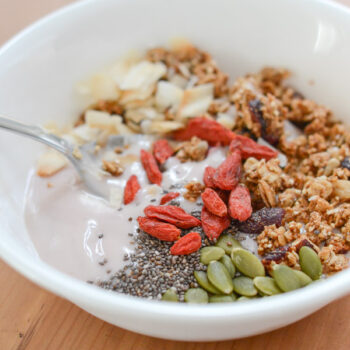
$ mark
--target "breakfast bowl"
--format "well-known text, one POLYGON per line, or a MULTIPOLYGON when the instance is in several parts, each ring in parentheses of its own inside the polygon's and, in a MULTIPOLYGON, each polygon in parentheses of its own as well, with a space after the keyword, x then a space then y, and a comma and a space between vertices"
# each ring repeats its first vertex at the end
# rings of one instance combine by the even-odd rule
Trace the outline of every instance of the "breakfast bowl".
MULTIPOLYGON (((29 124, 44 124, 53 121, 62 126, 71 122, 85 108, 85 102, 78 99, 73 88, 79 82, 113 61, 124 52, 133 48, 145 49, 164 44, 171 37, 182 36, 214 55, 220 67, 233 79, 268 65, 286 67, 294 74, 290 83, 310 98, 320 101, 332 109, 337 117, 347 123, 350 106, 348 102, 348 58, 350 54, 350 11, 343 7, 327 1, 279 0, 216 1, 180 0, 175 2, 156 0, 139 1, 107 0, 93 1, 77 2, 44 18, 23 31, 0 49, 0 113, 29 124)), ((207 341, 231 339, 249 336, 275 329, 297 321, 350 292, 350 270, 346 269, 318 283, 288 293, 241 303, 200 305, 162 302, 133 297, 102 289, 64 273, 41 260, 28 234, 23 214, 28 174, 42 149, 40 145, 1 131, 0 173, 0 255, 3 260, 30 280, 77 305, 88 312, 110 323, 132 331, 161 338, 191 341, 207 341)), ((69 250, 62 250, 62 259, 68 258, 69 250)))

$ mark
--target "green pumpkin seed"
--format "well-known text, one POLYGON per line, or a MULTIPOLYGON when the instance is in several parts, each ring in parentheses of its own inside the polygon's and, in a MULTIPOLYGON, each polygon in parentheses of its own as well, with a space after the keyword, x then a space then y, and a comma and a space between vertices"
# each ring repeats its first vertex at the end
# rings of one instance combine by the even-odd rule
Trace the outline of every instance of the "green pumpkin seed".
POLYGON ((233 294, 229 295, 218 295, 210 296, 209 299, 209 303, 213 303, 230 302, 234 302, 236 300, 236 296, 233 294))
POLYGON ((232 248, 240 248, 241 246, 240 242, 233 238, 233 236, 229 234, 224 234, 223 236, 222 234, 216 244, 216 246, 220 247, 225 250, 225 253, 229 255, 231 254, 232 248))
POLYGON ((249 297, 257 295, 258 292, 254 285, 253 281, 254 280, 248 277, 240 276, 241 277, 234 278, 233 281, 234 291, 239 294, 243 296, 249 296, 249 297))
POLYGON ((184 298, 185 302, 190 303, 208 303, 208 295, 206 291, 201 288, 191 288, 187 290, 184 296, 184 298))
POLYGON ((213 294, 221 294, 222 292, 213 286, 209 281, 207 277, 207 273, 203 271, 195 271, 194 274, 194 276, 198 284, 204 289, 209 292, 213 294))
POLYGON ((220 260, 221 263, 225 266, 229 273, 232 279, 235 276, 236 270, 234 265, 231 259, 228 255, 224 255, 220 260))
POLYGON ((220 259, 225 255, 225 251, 222 248, 214 246, 209 246, 211 247, 205 247, 201 249, 200 254, 200 262, 206 265, 208 265, 211 261, 215 261, 220 259))
POLYGON ((254 282, 253 280, 255 286, 258 290, 260 292, 264 295, 269 295, 267 296, 278 294, 283 292, 280 289, 277 285, 273 278, 269 277, 263 277, 259 276, 254 278, 254 282))
POLYGON ((320 278, 322 273, 322 265, 320 259, 317 254, 312 248, 305 246, 303 246, 299 251, 299 258, 300 262, 301 270, 308 275, 311 279, 316 280, 320 278))
POLYGON ((240 296, 242 297, 237 298, 236 302, 237 301, 247 301, 251 299, 255 299, 252 297, 240 296))
POLYGON ((291 291, 297 289, 301 287, 301 284, 298 276, 293 269, 285 265, 276 265, 278 264, 274 265, 272 274, 275 281, 280 289, 285 292, 291 291))
POLYGON ((312 280, 307 274, 303 272, 298 270, 294 270, 294 271, 297 275, 301 284, 301 287, 303 287, 311 283, 312 281, 312 280))
POLYGON ((169 288, 162 296, 162 300, 167 301, 173 302, 177 302, 179 299, 177 294, 175 290, 171 288, 169 288))
POLYGON ((226 268, 221 262, 215 261, 211 261, 208 266, 207 273, 208 278, 211 283, 224 294, 231 294, 233 290, 233 286, 232 279, 229 273, 226 268))
POLYGON ((263 265, 259 259, 253 254, 247 250, 240 248, 233 248, 231 253, 231 257, 234 264, 239 271, 243 274, 249 277, 253 278, 259 276, 265 276, 265 270, 263 265))

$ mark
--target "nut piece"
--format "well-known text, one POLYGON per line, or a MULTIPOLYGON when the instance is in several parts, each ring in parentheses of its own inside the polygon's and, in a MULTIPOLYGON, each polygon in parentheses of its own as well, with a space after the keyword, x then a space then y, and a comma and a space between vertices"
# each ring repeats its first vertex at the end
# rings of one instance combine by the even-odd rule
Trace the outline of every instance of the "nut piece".
POLYGON ((192 137, 190 141, 182 142, 175 150, 177 158, 182 162, 191 161, 191 160, 196 161, 202 161, 206 156, 208 149, 208 142, 200 139, 198 137, 194 136, 195 137, 192 137))
POLYGON ((188 191, 184 194, 184 198, 194 203, 204 190, 205 188, 206 187, 199 182, 194 182, 196 181, 193 182, 189 182, 189 183, 185 185, 185 187, 187 190, 188 191))
POLYGON ((114 161, 109 161, 103 160, 102 163, 103 161, 102 169, 107 172, 111 174, 113 176, 119 176, 124 173, 124 168, 118 163, 114 161))

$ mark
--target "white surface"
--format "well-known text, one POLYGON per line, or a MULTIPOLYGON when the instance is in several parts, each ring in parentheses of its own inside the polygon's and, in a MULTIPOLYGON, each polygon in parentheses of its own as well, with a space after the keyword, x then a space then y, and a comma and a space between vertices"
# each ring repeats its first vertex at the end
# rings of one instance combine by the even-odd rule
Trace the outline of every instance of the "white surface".
MULTIPOLYGON (((214 54, 223 70, 229 72, 233 78, 267 64, 289 67, 295 74, 293 82, 303 93, 331 107, 340 118, 350 115, 348 95, 350 44, 350 11, 339 5, 322 1, 308 0, 245 0, 179 0, 175 1, 153 0, 100 0, 77 3, 42 20, 17 36, 0 50, 0 111, 31 123, 54 119, 63 123, 71 119, 80 109, 72 93, 73 86, 77 81, 111 62, 128 48, 146 47, 165 43, 169 37, 177 35, 186 36, 196 44, 214 54), (312 86, 308 84, 311 79, 316 83, 312 86)), ((247 336, 286 325, 307 315, 350 291, 350 270, 340 273, 324 282, 291 293, 255 301, 222 305, 178 305, 141 300, 102 290, 61 273, 39 260, 25 230, 22 217, 24 192, 26 175, 40 148, 34 142, 0 132, 0 165, 0 254, 5 261, 36 283, 70 300, 98 317, 122 327, 145 334, 172 339, 193 340, 216 340, 247 336)))

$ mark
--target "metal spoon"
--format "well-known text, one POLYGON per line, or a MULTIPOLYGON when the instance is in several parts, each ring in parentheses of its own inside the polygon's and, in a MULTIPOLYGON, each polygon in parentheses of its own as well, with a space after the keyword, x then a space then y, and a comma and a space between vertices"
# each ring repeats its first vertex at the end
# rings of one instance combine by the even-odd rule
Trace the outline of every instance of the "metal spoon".
MULTIPOLYGON (((90 143, 79 148, 82 154, 82 158, 80 159, 76 158, 73 154, 75 147, 66 140, 55 135, 47 132, 39 126, 27 125, 5 117, 0 115, 0 128, 16 133, 20 135, 29 137, 50 147, 56 150, 65 156, 69 160, 76 170, 80 178, 84 184, 87 192, 107 200, 109 194, 107 186, 101 186, 98 182, 98 172, 91 156, 95 143, 90 143)), ((114 144, 123 143, 123 136, 114 137, 114 144)))

